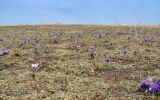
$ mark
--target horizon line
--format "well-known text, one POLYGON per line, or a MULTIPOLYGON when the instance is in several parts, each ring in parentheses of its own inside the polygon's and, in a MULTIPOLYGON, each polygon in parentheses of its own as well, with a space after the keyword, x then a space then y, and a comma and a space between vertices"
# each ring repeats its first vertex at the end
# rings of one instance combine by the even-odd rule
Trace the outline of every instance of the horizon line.
POLYGON ((125 23, 111 24, 89 24, 75 23, 41 23, 37 24, 0 24, 0 26, 32 26, 45 25, 91 25, 100 26, 98 25, 107 26, 160 26, 160 24, 147 24, 133 23, 125 24, 125 23))

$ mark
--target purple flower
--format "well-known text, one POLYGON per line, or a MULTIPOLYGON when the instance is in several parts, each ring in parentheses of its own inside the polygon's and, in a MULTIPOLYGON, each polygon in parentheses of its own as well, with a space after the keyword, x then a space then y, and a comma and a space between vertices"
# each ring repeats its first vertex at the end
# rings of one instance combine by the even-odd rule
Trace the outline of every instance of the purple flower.
POLYGON ((96 50, 92 50, 90 53, 91 58, 95 58, 96 54, 97 54, 96 50))
POLYGON ((154 83, 153 84, 152 79, 146 79, 148 80, 144 80, 140 85, 140 89, 145 90, 147 89, 150 93, 155 93, 160 92, 160 81, 156 82, 158 83, 154 83))
POLYGON ((49 45, 46 45, 46 49, 49 49, 49 45))
POLYGON ((59 39, 60 40, 58 36, 56 36, 52 38, 52 40, 54 44, 59 43, 59 39))
POLYGON ((78 43, 77 48, 77 50, 80 50, 80 45, 78 43))
POLYGON ((38 43, 35 44, 35 49, 39 49, 40 48, 40 44, 38 43))
POLYGON ((150 94, 151 93, 160 92, 160 82, 155 83, 157 84, 152 84, 149 89, 150 94))
POLYGON ((13 45, 11 44, 7 46, 6 49, 0 51, 0 56, 4 56, 10 53, 13 47, 13 45))
POLYGON ((36 43, 34 47, 34 52, 35 54, 39 54, 39 52, 40 44, 38 43, 36 43))
POLYGON ((10 50, 3 50, 1 51, 0 52, 0 56, 5 56, 5 55, 9 54, 10 50))
POLYGON ((78 35, 78 37, 83 37, 83 33, 81 32, 77 33, 78 35))
POLYGON ((151 84, 149 88, 149 92, 151 93, 155 93, 156 92, 158 87, 157 88, 157 84, 151 84))
POLYGON ((6 48, 7 50, 11 50, 13 47, 12 43, 11 45, 10 43, 6 48))
POLYGON ((159 80, 156 84, 157 88, 157 92, 160 92, 160 82, 159 80))
POLYGON ((145 80, 140 84, 140 88, 144 90, 149 89, 154 83, 153 84, 152 80, 148 79, 146 80, 145 80))
POLYGON ((35 64, 31 64, 31 67, 34 72, 38 67, 40 65, 37 63, 35 64))
POLYGON ((160 82, 159 80, 156 84, 160 87, 160 82))

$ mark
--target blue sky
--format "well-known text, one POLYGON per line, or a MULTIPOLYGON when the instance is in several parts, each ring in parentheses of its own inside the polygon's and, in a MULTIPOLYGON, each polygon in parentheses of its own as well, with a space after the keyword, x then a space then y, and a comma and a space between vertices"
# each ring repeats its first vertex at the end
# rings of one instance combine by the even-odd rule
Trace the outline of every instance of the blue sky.
POLYGON ((160 24, 160 0, 0 0, 0 23, 1 25, 6 24, 37 24, 50 23, 59 22, 67 24, 128 24, 132 23, 151 24, 160 24))

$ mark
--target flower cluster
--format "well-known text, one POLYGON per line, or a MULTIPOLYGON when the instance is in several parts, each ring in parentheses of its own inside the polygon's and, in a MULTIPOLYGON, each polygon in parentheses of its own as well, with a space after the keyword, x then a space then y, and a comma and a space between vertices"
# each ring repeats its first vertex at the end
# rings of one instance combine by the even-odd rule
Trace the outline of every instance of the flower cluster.
POLYGON ((144 80, 140 85, 140 89, 145 90, 147 90, 151 93, 156 93, 160 92, 160 81, 159 81, 155 83, 151 80, 153 79, 146 79, 148 80, 144 80))
POLYGON ((13 45, 11 44, 7 46, 4 50, 0 50, 0 56, 4 56, 10 53, 13 47, 13 45))

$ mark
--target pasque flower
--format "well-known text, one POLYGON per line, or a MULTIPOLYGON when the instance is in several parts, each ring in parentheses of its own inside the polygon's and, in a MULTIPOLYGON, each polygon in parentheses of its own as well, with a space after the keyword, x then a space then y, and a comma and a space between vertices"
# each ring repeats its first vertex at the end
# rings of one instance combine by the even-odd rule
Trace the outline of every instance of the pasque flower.
POLYGON ((31 67, 34 72, 38 67, 40 65, 37 63, 33 64, 31 64, 31 67))
POLYGON ((155 93, 160 92, 160 81, 159 81, 156 83, 153 82, 152 79, 147 79, 143 81, 140 85, 140 89, 145 90, 147 90, 151 93, 155 93))
POLYGON ((35 44, 35 49, 39 49, 40 48, 40 44, 38 43, 35 44))
POLYGON ((144 90, 148 89, 154 84, 151 79, 146 79, 148 80, 144 80, 140 85, 140 88, 144 90))
POLYGON ((80 51, 80 45, 79 44, 76 46, 78 51, 79 49, 80 51))
POLYGON ((92 50, 90 53, 91 58, 95 58, 96 54, 97 54, 96 50, 92 50))

